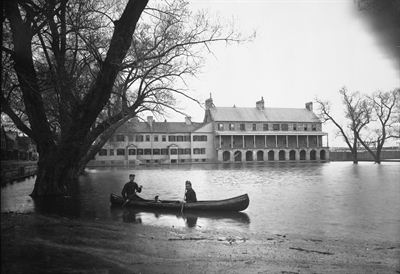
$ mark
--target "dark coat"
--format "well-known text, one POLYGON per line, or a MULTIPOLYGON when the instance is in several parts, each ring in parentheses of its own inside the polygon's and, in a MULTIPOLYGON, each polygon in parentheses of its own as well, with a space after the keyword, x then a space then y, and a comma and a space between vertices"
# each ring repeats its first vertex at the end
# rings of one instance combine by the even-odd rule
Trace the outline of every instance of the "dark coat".
POLYGON ((140 193, 141 192, 141 188, 138 186, 136 182, 133 182, 129 181, 129 182, 125 184, 121 193, 124 199, 137 195, 136 194, 136 192, 140 193))
POLYGON ((185 197, 185 201, 189 203, 192 202, 197 202, 197 199, 195 191, 192 189, 188 189, 187 191, 186 189, 185 197))

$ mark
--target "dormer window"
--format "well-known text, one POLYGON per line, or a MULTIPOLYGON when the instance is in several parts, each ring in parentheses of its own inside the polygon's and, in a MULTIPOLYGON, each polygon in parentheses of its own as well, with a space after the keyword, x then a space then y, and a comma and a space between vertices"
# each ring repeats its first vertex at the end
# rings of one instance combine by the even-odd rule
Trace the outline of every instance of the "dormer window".
POLYGON ((123 135, 116 135, 116 141, 119 142, 124 142, 125 140, 125 136, 123 135))

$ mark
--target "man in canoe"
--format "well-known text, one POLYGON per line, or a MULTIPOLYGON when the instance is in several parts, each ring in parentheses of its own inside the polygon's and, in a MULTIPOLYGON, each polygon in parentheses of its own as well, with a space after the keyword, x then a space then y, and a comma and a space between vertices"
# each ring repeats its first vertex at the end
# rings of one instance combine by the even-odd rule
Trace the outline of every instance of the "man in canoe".
POLYGON ((196 194, 192 187, 191 183, 190 181, 186 181, 185 184, 186 188, 185 197, 185 202, 189 203, 196 202, 197 202, 196 194))
POLYGON ((137 198, 136 192, 140 193, 142 189, 142 186, 138 186, 138 185, 135 181, 134 183, 135 176, 134 174, 130 174, 129 177, 129 182, 128 182, 125 184, 121 193, 125 201, 123 205, 123 206, 127 204, 130 200, 133 200, 137 198))

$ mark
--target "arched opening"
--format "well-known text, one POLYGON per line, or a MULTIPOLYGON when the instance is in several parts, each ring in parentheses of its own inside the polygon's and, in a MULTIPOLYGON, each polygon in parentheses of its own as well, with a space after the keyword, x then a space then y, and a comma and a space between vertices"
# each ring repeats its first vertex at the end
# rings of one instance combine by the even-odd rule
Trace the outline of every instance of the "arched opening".
POLYGON ((310 160, 316 160, 316 151, 315 150, 311 150, 310 155, 310 160))
POLYGON ((300 153, 300 160, 306 160, 306 151, 305 150, 301 150, 300 153))
POLYGON ((251 151, 247 151, 246 154, 246 161, 253 161, 253 152, 251 151))
POLYGON ((280 150, 279 153, 279 160, 285 160, 285 151, 284 150, 280 150))
POLYGON ((320 160, 326 160, 326 151, 325 150, 321 150, 320 153, 320 160))
POLYGON ((275 151, 271 150, 268 152, 268 159, 269 161, 273 161, 274 159, 274 152, 275 151))
POLYGON ((234 161, 239 162, 241 161, 242 155, 241 151, 235 151, 234 156, 234 161))
POLYGON ((230 156, 231 153, 228 151, 224 151, 223 154, 223 161, 230 161, 231 154, 230 156))
POLYGON ((289 160, 295 160, 296 158, 296 154, 295 150, 291 150, 289 153, 289 160))
POLYGON ((262 151, 258 151, 257 154, 257 161, 263 161, 264 159, 264 152, 262 151))

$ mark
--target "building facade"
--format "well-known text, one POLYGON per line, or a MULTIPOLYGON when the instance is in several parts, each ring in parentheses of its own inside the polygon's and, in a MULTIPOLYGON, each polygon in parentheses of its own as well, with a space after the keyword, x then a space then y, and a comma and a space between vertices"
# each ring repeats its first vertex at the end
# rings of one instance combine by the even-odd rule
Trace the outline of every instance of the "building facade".
POLYGON ((186 117, 185 122, 155 122, 150 115, 145 122, 140 122, 136 119, 132 119, 118 129, 114 135, 99 152, 91 164, 104 165, 127 165, 150 164, 172 164, 196 162, 211 162, 216 156, 213 140, 214 140, 211 128, 211 124, 197 123, 193 123, 189 117, 186 117))
POLYGON ((211 122, 213 129, 216 147, 218 162, 241 162, 264 161, 324 161, 329 160, 329 154, 327 133, 322 132, 322 123, 314 113, 312 103, 306 103, 305 109, 287 108, 265 108, 263 98, 257 102, 255 107, 251 108, 235 107, 215 107, 211 98, 206 101, 206 111, 204 123, 211 122))
POLYGON ((265 108, 263 98, 252 108, 234 107, 217 107, 213 104, 213 100, 210 98, 206 100, 206 109, 203 123, 195 123, 187 116, 184 122, 155 122, 151 116, 147 117, 147 121, 143 122, 133 119, 129 121, 117 130, 113 137, 106 144, 91 163, 93 165, 127 165, 150 164, 171 164, 205 162, 248 162, 287 161, 329 161, 329 152, 327 134, 322 131, 322 123, 313 112, 312 103, 307 103, 305 109, 285 108, 265 108))
POLYGON ((1 128, 1 160, 4 161, 34 161, 38 160, 38 155, 35 143, 28 137, 26 136, 19 135, 19 133, 10 130, 6 131, 3 126, 1 128))

